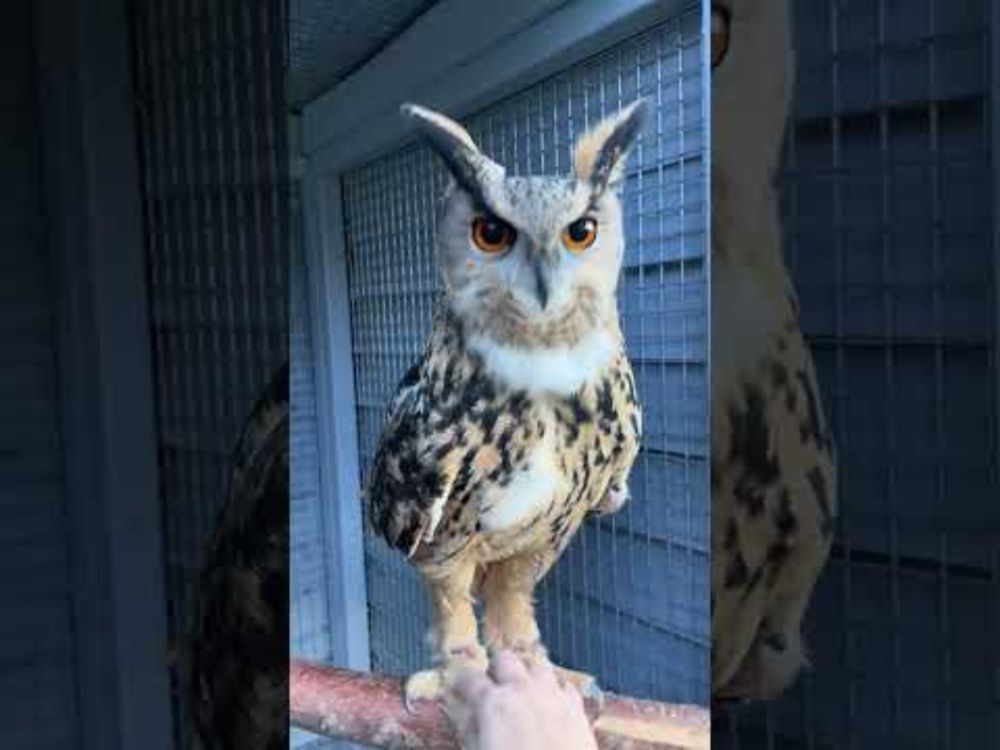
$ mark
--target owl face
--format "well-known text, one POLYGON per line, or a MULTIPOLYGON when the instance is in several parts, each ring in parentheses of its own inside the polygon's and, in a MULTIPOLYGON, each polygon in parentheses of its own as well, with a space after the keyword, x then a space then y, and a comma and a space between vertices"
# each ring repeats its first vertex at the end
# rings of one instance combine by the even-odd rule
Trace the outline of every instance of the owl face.
POLYGON ((503 168, 480 151, 462 126, 437 113, 412 105, 404 105, 404 113, 412 117, 431 146, 440 154, 454 179, 444 198, 436 243, 436 260, 452 304, 469 329, 500 344, 526 349, 573 346, 591 332, 615 321, 615 291, 623 256, 621 205, 615 189, 620 183, 626 154, 640 128, 644 105, 639 101, 582 137, 576 145, 574 172, 566 176, 508 176, 503 168))

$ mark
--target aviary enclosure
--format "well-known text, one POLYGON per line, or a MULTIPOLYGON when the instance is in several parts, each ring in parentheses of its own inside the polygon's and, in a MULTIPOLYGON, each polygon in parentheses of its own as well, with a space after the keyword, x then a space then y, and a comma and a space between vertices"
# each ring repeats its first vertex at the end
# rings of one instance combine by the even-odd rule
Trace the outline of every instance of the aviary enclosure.
MULTIPOLYGON (((414 571, 370 532, 360 494, 391 393, 420 350, 440 286, 430 251, 445 170, 396 114, 404 99, 432 104, 465 123, 481 146, 518 173, 567 171, 574 136, 640 95, 650 99, 651 115, 628 160, 623 192, 627 252, 619 290, 620 316, 645 410, 645 437, 632 477, 632 503, 615 515, 589 521, 539 591, 540 628, 557 662, 593 673, 605 688, 638 698, 706 706, 710 701, 708 417, 710 81, 700 3, 677 0, 508 0, 504 3, 437 0, 241 0, 110 3, 18 0, 5 7, 3 146, 4 326, 3 414, 15 437, 3 447, 5 589, 4 691, 16 720, 2 722, 3 747, 198 747, 179 665, 198 587, 198 568, 225 490, 233 440, 259 392, 282 363, 291 358, 291 654, 365 672, 402 675, 426 665, 427 599, 414 571)), ((797 88, 779 179, 785 250, 839 450, 841 511, 832 552, 805 622, 812 666, 784 696, 769 704, 714 709, 714 746, 721 748, 987 748, 1000 746, 1000 595, 1000 413, 997 154, 1000 147, 1000 4, 984 0, 792 0, 797 88)), ((327 745, 329 740, 295 731, 295 747, 327 745)))
MULTIPOLYGON (((575 136, 640 96, 649 98, 651 113, 629 159, 623 189, 626 253, 618 294, 622 326, 644 408, 643 445, 631 477, 632 501, 618 514, 589 521, 538 590, 539 625, 555 662, 596 675, 602 687, 643 699, 708 704, 707 273, 707 95, 699 4, 681 3, 581 4, 516 3, 471 15, 458 4, 441 3, 427 10, 402 37, 301 107, 303 241, 293 249, 292 651, 294 655, 394 676, 427 667, 428 602, 423 583, 403 557, 371 532, 359 496, 392 395, 405 372, 421 353, 441 283, 432 261, 432 241, 446 174, 437 157, 398 121, 397 108, 403 99, 429 103, 461 121, 483 151, 517 174, 568 173, 575 136), (463 24, 492 33, 461 34, 463 24), (443 48, 443 35, 463 41, 443 48)), ((303 4, 301 18, 292 17, 293 69, 297 54, 305 72, 323 67, 315 58, 329 50, 303 4)))

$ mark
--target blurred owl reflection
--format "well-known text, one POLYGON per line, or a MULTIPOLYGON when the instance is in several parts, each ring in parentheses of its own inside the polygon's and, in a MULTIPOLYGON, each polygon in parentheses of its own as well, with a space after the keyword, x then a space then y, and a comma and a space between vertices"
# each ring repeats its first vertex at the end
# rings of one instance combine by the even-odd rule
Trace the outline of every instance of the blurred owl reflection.
POLYGON ((210 750, 282 750, 288 747, 288 608, 289 586, 288 564, 289 462, 289 373, 287 364, 275 375, 256 402, 244 424, 231 459, 228 494, 220 510, 201 567, 194 624, 184 651, 185 703, 194 716, 201 747, 210 750))
POLYGON ((814 586, 828 556, 835 522, 837 494, 833 442, 825 420, 812 360, 799 328, 797 299, 783 261, 774 179, 789 105, 793 69, 787 0, 729 0, 713 3, 712 18, 712 378, 711 471, 712 493, 712 679, 714 699, 770 699, 780 694, 797 675, 805 660, 800 626, 814 586))

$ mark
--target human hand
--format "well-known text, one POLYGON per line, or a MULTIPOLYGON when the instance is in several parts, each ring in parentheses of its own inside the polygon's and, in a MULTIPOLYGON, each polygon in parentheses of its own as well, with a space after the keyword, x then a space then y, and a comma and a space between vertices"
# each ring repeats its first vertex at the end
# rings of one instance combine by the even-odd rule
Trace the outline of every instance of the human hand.
POLYGON ((532 664, 528 669, 512 652, 501 651, 494 656, 489 674, 472 671, 464 672, 456 678, 446 697, 445 705, 464 750, 597 750, 597 744, 585 713, 581 696, 571 684, 560 686, 550 665, 544 662, 532 664))

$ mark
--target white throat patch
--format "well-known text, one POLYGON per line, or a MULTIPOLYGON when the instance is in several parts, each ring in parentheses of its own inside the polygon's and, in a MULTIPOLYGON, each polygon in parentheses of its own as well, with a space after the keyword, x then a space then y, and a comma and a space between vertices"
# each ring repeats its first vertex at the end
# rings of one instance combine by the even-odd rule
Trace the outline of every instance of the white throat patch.
POLYGON ((576 344, 570 347, 530 350, 497 343, 481 336, 471 336, 467 346, 482 357, 488 371, 513 389, 537 393, 546 392, 558 395, 572 395, 595 373, 607 365, 615 352, 615 345, 607 331, 597 330, 587 334, 576 344))

